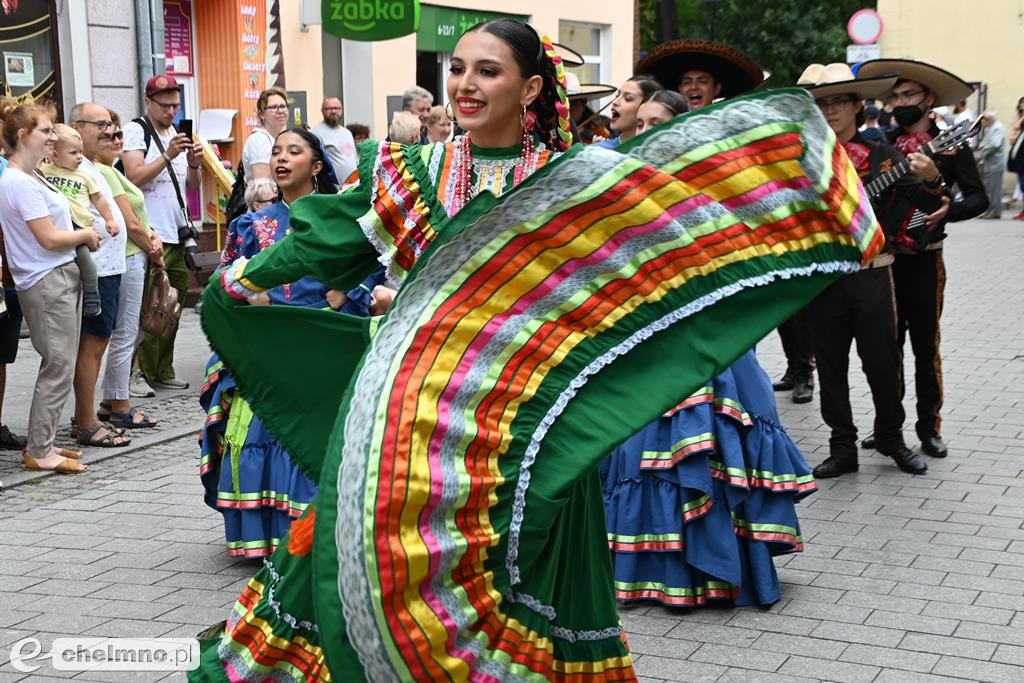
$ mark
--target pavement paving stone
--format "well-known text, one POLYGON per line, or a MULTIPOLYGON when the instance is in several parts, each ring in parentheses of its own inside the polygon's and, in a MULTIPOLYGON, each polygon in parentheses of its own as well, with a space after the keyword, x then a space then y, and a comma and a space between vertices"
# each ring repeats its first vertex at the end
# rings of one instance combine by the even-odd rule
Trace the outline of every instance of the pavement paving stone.
POLYGON ((782 615, 801 617, 847 623, 862 624, 872 610, 853 606, 793 599, 781 611, 782 615))
POLYGON ((876 610, 864 621, 865 625, 900 629, 910 632, 916 632, 946 636, 952 635, 960 623, 959 620, 917 615, 912 615, 880 610, 876 610))
POLYGON ((753 647, 738 647, 709 643, 705 643, 687 657, 688 661, 697 661, 707 663, 766 672, 774 672, 787 660, 787 655, 764 650, 760 650, 753 647))
POLYGON ((800 676, 805 676, 812 674, 824 680, 846 683, 871 683, 880 671, 880 667, 853 663, 801 656, 790 656, 780 669, 778 673, 800 676))
POLYGON ((723 666, 649 655, 642 655, 636 663, 637 674, 644 680, 660 678, 665 680, 678 681, 683 681, 687 683, 715 683, 728 669, 723 666))
POLYGON ((1016 666, 994 662, 985 662, 952 656, 942 656, 932 671, 936 674, 966 678, 977 681, 997 683, 1019 683, 1021 679, 1021 668, 1016 666))
POLYGON ((860 644, 852 644, 841 653, 839 660, 844 661, 881 667, 890 667, 903 670, 917 671, 926 673, 932 670, 939 659, 939 655, 931 654, 924 652, 901 652, 895 653, 891 648, 860 644))
POLYGON ((996 566, 992 576, 988 577, 971 576, 951 573, 946 575, 942 581, 942 585, 959 588, 987 591, 987 592, 1017 596, 1024 595, 1024 576, 1017 568, 1013 568, 996 566), (1004 578, 998 575, 1010 571, 1012 577, 1020 576, 1020 578, 1004 578))
POLYGON ((953 683, 963 681, 968 681, 969 679, 958 678, 947 676, 941 676, 932 674, 891 669, 886 669, 880 672, 874 683, 953 683))

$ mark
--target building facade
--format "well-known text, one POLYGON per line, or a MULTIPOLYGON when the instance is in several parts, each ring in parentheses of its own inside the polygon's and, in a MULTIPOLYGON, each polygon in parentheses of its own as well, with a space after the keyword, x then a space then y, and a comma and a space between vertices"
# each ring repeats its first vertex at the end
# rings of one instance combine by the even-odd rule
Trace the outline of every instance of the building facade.
POLYGON ((420 85, 433 93, 435 104, 446 104, 445 85, 449 60, 459 35, 467 28, 483 20, 506 17, 528 21, 539 31, 585 55, 588 64, 575 70, 582 83, 598 82, 618 85, 632 74, 634 55, 634 4, 628 1, 594 3, 588 0, 522 0, 500 6, 481 0, 445 0, 420 4, 420 27, 416 33, 397 39, 368 43, 337 39, 320 31, 320 0, 301 0, 300 18, 309 40, 322 42, 324 93, 342 95, 346 121, 369 124, 374 137, 385 136, 391 113, 397 109, 401 93, 410 85, 420 85))
POLYGON ((930 2, 915 0, 878 0, 877 8, 885 24, 880 41, 883 57, 917 59, 943 67, 969 82, 978 84, 979 89, 969 104, 976 110, 994 109, 1008 131, 1012 123, 1017 102, 1024 94, 1024 72, 1016 64, 1024 42, 1024 3, 1020 0, 987 0, 983 2, 967 3, 950 0, 934 0, 930 2))

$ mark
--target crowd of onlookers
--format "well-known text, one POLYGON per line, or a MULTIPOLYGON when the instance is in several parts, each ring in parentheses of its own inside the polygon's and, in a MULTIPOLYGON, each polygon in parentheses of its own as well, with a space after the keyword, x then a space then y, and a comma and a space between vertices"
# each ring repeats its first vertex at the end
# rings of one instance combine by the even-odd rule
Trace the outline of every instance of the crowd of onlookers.
MULTIPOLYGON (((7 99, 0 102, 4 153, 0 158, 0 225, 3 231, 3 300, 0 309, 0 448, 21 450, 25 468, 72 473, 86 471, 80 450, 57 447, 55 440, 66 401, 74 390, 72 436, 81 446, 113 448, 129 445, 132 430, 154 428, 158 421, 131 401, 155 395, 155 389, 186 389, 188 383, 176 377, 173 362, 177 323, 163 336, 141 331, 143 294, 154 273, 163 273, 183 303, 187 295, 190 263, 186 246, 195 235, 185 191, 200 187, 204 160, 202 146, 174 125, 182 100, 175 78, 158 74, 145 83, 144 115, 128 122, 100 104, 85 102, 74 106, 62 123, 48 105, 7 99), (41 360, 30 409, 27 435, 17 434, 1 422, 7 365, 15 362, 24 321, 41 360), (102 367, 101 401, 94 400, 102 367)), ((238 173, 243 179, 245 210, 257 210, 281 199, 270 162, 275 140, 287 127, 289 103, 286 91, 272 87, 262 92, 256 104, 260 125, 245 140, 238 173)), ((321 107, 322 121, 313 129, 341 183, 357 169, 357 144, 371 136, 367 125, 342 125, 343 106, 337 97, 326 97, 321 107)), ((432 95, 422 88, 409 88, 391 126, 389 140, 411 143, 444 140, 451 136, 451 122, 442 107, 432 107, 432 95)))
POLYGON ((69 394, 74 390, 72 435, 80 446, 121 448, 131 442, 131 430, 154 428, 157 420, 132 404, 132 398, 154 395, 153 388, 184 389, 189 384, 175 377, 173 359, 176 324, 163 336, 140 332, 141 306, 147 278, 162 271, 184 300, 188 277, 184 248, 190 221, 183 190, 200 186, 203 148, 173 128, 172 122, 181 102, 176 82, 163 74, 148 80, 145 93, 146 114, 128 123, 98 103, 80 103, 71 109, 64 123, 56 123, 54 112, 41 104, 4 100, 0 106, 5 155, 0 165, 0 214, 5 252, 3 256, 6 314, 0 321, 0 367, 15 361, 22 318, 27 322, 32 344, 41 357, 25 437, 0 427, 0 447, 22 449, 25 468, 82 472, 81 451, 55 446, 58 423, 69 394), (94 400, 105 358, 99 403, 94 400))

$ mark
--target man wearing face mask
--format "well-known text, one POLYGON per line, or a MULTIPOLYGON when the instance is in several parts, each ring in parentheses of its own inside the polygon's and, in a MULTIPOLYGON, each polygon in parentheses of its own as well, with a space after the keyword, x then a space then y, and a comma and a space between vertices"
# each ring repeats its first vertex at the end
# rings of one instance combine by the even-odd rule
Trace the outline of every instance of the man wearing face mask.
MULTIPOLYGON (((877 451, 892 458, 901 471, 922 475, 928 468, 924 459, 905 444, 902 432, 905 415, 900 398, 899 365, 892 274, 893 253, 888 249, 858 272, 845 275, 821 292, 809 306, 813 345, 820 382, 821 415, 831 429, 829 457, 814 469, 815 478, 828 478, 859 470, 856 431, 849 395, 849 352, 854 340, 870 389, 875 410, 874 431, 877 451)), ((868 183, 903 160, 904 156, 887 144, 865 140, 857 130, 864 120, 863 100, 875 98, 890 90, 896 81, 895 75, 855 78, 848 65, 839 63, 826 65, 814 64, 805 69, 797 84, 811 92, 827 122, 845 149, 862 182, 868 183)), ((931 215, 943 209, 943 179, 925 155, 910 154, 911 172, 903 176, 871 202, 889 244, 898 232, 901 221, 911 207, 931 215)))
MULTIPOLYGON (((901 357, 908 332, 915 359, 915 379, 917 410, 916 430, 924 453, 933 457, 946 457, 947 448, 941 437, 941 411, 943 392, 939 319, 943 305, 945 274, 942 250, 946 224, 976 217, 986 209, 988 201, 974 156, 969 148, 965 146, 936 156, 932 162, 948 188, 957 187, 961 193, 951 202, 944 220, 928 225, 924 214, 917 210, 908 211, 901 223, 901 233, 894 242, 896 251, 893 272, 897 309, 897 331, 901 357), (909 237, 920 234, 919 240, 909 237)), ((948 71, 922 62, 898 59, 882 59, 865 62, 858 70, 858 78, 869 78, 888 73, 898 73, 899 77, 886 99, 893 107, 892 114, 898 126, 893 133, 894 146, 904 154, 909 154, 941 133, 927 114, 934 107, 954 105, 966 99, 972 92, 971 86, 948 71)), ((869 437, 862 442, 863 448, 875 448, 875 438, 869 437)), ((901 379, 902 399, 906 383, 901 379)))

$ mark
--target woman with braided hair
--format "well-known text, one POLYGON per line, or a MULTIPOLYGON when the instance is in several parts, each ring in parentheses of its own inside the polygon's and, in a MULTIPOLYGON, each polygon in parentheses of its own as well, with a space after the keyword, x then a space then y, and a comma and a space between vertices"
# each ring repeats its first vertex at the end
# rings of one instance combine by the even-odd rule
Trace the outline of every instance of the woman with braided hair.
POLYGON ((738 107, 712 106, 695 127, 684 116, 611 150, 571 145, 564 72, 552 44, 525 24, 500 19, 477 25, 461 36, 454 50, 447 92, 463 134, 451 142, 409 146, 363 143, 356 185, 335 196, 305 196, 290 207, 292 233, 249 259, 239 258, 216 274, 204 295, 203 326, 215 350, 235 372, 239 390, 298 465, 318 477, 318 496, 240 596, 226 623, 208 631, 195 681, 454 681, 551 680, 590 683, 636 679, 615 605, 598 464, 613 448, 739 358, 755 342, 829 283, 880 249, 876 221, 846 171, 849 164, 806 92, 762 93, 738 107), (382 265, 396 295, 383 316, 369 319, 302 307, 252 306, 262 292, 305 276, 345 292, 382 265), (296 352, 268 365, 259 348, 288 344, 296 352))

